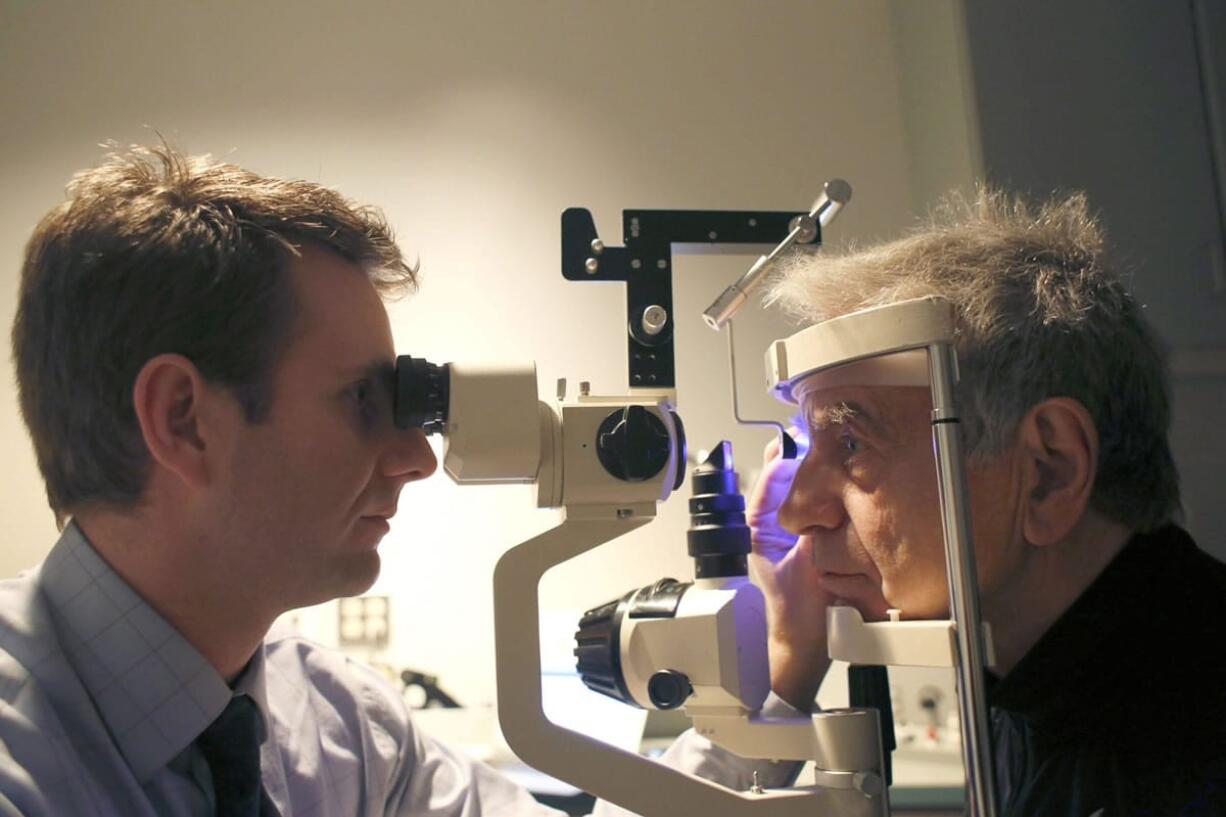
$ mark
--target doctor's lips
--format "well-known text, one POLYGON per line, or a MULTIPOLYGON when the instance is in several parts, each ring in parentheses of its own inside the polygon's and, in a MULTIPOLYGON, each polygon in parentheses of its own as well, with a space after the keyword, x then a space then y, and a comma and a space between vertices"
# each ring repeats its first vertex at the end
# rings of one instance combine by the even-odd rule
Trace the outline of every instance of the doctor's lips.
POLYGON ((360 518, 365 520, 379 522, 387 524, 397 511, 397 503, 391 505, 372 509, 362 514, 360 518))

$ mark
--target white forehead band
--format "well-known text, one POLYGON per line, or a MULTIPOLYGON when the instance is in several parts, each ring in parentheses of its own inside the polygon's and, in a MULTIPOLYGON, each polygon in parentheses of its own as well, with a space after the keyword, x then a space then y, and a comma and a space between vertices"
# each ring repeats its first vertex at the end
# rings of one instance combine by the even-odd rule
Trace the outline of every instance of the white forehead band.
POLYGON ((862 360, 817 371, 810 375, 794 380, 790 388, 792 399, 799 404, 811 392, 821 389, 851 386, 912 386, 929 387, 930 381, 926 349, 914 349, 862 360))
POLYGON ((933 343, 952 342, 954 327, 952 305, 941 297, 925 297, 863 310, 813 325, 785 339, 773 342, 767 353, 768 388, 777 398, 787 403, 798 403, 803 395, 815 389, 839 386, 930 386, 927 347, 933 343))

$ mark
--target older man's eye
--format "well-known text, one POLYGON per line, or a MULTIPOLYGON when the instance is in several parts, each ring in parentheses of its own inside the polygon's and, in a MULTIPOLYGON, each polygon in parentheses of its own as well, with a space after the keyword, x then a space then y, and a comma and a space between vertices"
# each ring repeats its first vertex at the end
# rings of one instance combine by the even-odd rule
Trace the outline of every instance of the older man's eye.
POLYGON ((845 429, 839 436, 839 441, 840 449, 846 457, 854 456, 862 451, 864 446, 861 440, 853 433, 845 429))

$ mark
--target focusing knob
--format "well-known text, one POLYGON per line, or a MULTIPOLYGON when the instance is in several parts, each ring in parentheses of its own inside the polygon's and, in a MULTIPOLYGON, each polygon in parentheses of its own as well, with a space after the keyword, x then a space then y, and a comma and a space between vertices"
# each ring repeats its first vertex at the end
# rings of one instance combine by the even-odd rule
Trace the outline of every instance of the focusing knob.
POLYGON ((597 453, 599 460, 608 473, 620 480, 631 482, 645 481, 654 477, 667 465, 671 452, 670 436, 662 420, 642 406, 632 405, 608 415, 599 427, 597 434, 597 453))
POLYGON ((652 704, 661 710, 670 710, 679 706, 694 692, 687 675, 674 670, 661 670, 653 674, 649 680, 647 686, 648 694, 652 704))
POLYGON ((687 442, 683 423, 680 417, 676 412, 670 411, 677 437, 677 467, 672 491, 676 491, 680 489, 684 482, 686 474, 687 450, 687 442))

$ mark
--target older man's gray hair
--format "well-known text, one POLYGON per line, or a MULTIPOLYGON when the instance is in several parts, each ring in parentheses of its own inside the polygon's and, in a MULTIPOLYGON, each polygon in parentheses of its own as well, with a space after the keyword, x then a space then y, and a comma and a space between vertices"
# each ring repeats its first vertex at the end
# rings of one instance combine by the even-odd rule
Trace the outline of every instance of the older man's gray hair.
POLYGON ((819 321, 861 309, 921 296, 940 295, 953 303, 957 313, 956 346, 963 378, 960 393, 967 451, 973 460, 996 454, 1012 442, 1020 419, 1036 402, 1059 395, 1079 400, 1092 415, 1101 441, 1093 504, 1101 513, 1142 532, 1170 521, 1179 511, 1178 477, 1167 439, 1170 397, 1164 350, 1120 276, 1105 262, 1105 237, 1081 193, 1034 206, 1002 192, 984 189, 974 199, 953 195, 921 226, 902 239, 868 249, 799 259, 778 275, 768 297, 801 319, 819 321))

